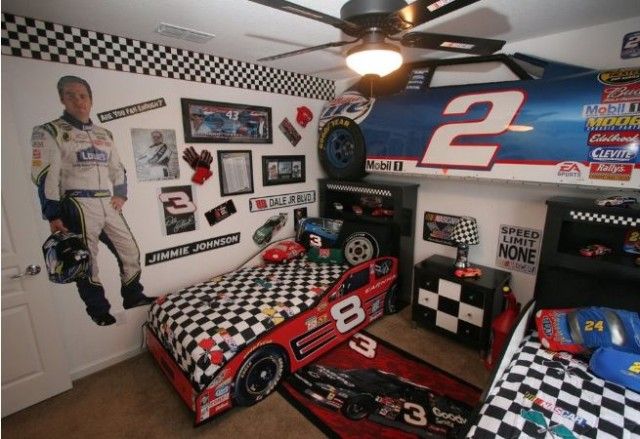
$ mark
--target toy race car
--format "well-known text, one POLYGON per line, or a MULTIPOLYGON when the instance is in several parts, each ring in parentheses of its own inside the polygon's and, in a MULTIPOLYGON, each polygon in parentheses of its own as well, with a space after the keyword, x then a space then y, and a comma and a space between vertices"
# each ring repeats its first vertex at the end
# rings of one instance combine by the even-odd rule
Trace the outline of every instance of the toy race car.
POLYGON ((610 248, 600 244, 593 244, 580 249, 580 255, 587 257, 595 257, 604 255, 612 253, 612 251, 610 248))
POLYGON ((468 267, 461 269, 456 269, 453 274, 457 277, 462 278, 477 277, 481 277, 482 275, 482 271, 480 268, 474 267, 468 267))
POLYGON ((286 224, 288 213, 281 213, 271 217, 259 228, 254 232, 253 236, 253 240, 256 244, 261 245, 265 244, 271 241, 273 234, 274 233, 282 228, 286 224))
POLYGON ((466 424, 471 408, 462 403, 438 394, 430 389, 384 371, 375 369, 342 369, 316 364, 312 364, 294 374, 288 381, 294 388, 317 404, 339 412, 348 419, 359 420, 366 418, 372 421, 418 435, 420 437, 456 437, 456 433, 466 424), (407 415, 409 406, 411 413, 419 415, 414 418, 407 415), (415 422, 419 417, 423 422, 415 422))
POLYGON ((639 154, 633 131, 624 131, 640 124, 640 114, 616 113, 613 108, 627 105, 623 93, 626 87, 636 87, 640 77, 640 68, 630 68, 600 72, 577 66, 553 62, 522 54, 500 55, 407 63, 396 72, 374 82, 369 78, 364 78, 325 106, 319 119, 318 153, 321 164, 330 177, 337 180, 358 180, 368 173, 484 178, 554 183, 575 183, 594 186, 638 187, 640 181, 639 154), (459 84, 442 83, 464 70, 471 72, 492 73, 485 83, 459 84), (413 84, 412 78, 420 75, 424 79, 418 87, 413 84))
POLYGON ((382 208, 380 207, 381 208, 376 208, 372 210, 371 215, 375 217, 393 217, 394 215, 394 211, 395 210, 382 208))
POLYGON ((300 244, 294 241, 288 240, 276 244, 264 251, 262 255, 263 260, 267 262, 280 263, 302 256, 305 252, 305 248, 300 244))
POLYGON ((611 196, 596 200, 596 205, 603 206, 631 207, 630 206, 638 203, 637 199, 633 197, 623 196, 611 196))
POLYGON ((380 246, 373 234, 364 231, 360 232, 344 233, 343 228, 344 222, 341 220, 325 218, 305 218, 300 224, 296 238, 296 240, 307 248, 313 247, 322 248, 335 248, 342 249, 345 260, 351 265, 355 265, 376 257, 380 254, 380 246))

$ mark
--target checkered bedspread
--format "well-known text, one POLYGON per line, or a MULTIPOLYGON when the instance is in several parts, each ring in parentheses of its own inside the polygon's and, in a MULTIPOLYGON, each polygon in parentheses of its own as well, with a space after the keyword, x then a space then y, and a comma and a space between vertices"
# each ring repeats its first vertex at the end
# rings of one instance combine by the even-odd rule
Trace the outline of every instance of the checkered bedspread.
POLYGON ((350 267, 343 265, 310 263, 305 257, 283 264, 244 268, 168 295, 149 309, 148 325, 190 379, 198 391, 205 388, 218 370, 237 353, 263 333, 313 306, 320 295, 336 281, 350 267))
POLYGON ((587 365, 569 354, 552 352, 542 349, 535 332, 523 339, 520 349, 507 367, 497 386, 491 389, 481 410, 477 424, 470 429, 467 437, 478 438, 609 438, 614 439, 640 437, 640 394, 597 378, 587 371, 587 365))

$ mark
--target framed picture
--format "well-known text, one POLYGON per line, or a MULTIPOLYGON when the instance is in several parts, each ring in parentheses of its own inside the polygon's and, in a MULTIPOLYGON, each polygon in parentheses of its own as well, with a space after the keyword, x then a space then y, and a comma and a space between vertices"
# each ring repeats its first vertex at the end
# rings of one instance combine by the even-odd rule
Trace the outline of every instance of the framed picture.
POLYGON ((285 155, 283 156, 262 156, 263 186, 283 184, 305 182, 305 155, 285 155))
POLYGON ((251 151, 217 151, 220 184, 221 192, 221 196, 226 196, 239 194, 252 193, 254 192, 253 184, 252 161, 251 151))
POLYGON ((271 108, 243 104, 187 99, 181 98, 183 124, 185 136, 185 142, 200 143, 272 143, 272 127, 271 108))

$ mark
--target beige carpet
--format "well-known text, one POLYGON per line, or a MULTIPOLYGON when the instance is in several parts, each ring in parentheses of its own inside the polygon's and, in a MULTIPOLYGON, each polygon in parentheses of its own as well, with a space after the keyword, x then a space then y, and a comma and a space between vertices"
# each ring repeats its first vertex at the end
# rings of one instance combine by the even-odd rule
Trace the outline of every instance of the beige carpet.
MULTIPOLYGON (((258 438, 319 438, 325 436, 276 393, 253 407, 233 409, 213 421, 194 429, 192 425, 193 417, 154 362, 150 354, 146 353, 75 382, 72 390, 2 419, 1 435, 5 438, 176 438, 208 437, 253 439, 258 438)), ((367 328, 375 335, 471 383, 483 388, 488 382, 489 374, 482 365, 479 353, 446 338, 420 328, 413 329, 410 319, 409 308, 396 315, 386 317, 367 328)))

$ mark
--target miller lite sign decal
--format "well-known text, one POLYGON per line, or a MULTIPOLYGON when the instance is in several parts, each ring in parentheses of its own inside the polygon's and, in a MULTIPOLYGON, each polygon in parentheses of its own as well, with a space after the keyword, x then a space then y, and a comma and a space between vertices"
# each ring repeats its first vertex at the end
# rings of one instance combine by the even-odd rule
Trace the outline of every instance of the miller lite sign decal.
POLYGON ((348 117, 356 122, 359 122, 366 118, 371 109, 375 99, 373 98, 370 99, 355 91, 349 91, 338 97, 332 101, 324 108, 319 120, 319 129, 321 129, 327 121, 335 117, 340 116, 348 117))

